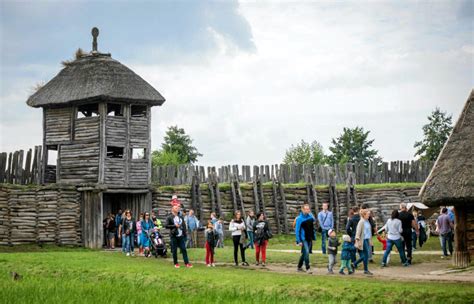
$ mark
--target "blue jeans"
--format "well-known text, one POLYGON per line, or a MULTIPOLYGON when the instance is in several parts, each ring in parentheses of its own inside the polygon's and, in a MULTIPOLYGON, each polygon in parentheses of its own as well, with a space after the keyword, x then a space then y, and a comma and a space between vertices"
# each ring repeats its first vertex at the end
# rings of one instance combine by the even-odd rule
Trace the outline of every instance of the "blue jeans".
POLYGON ((122 234, 122 252, 127 253, 133 252, 133 247, 132 242, 133 244, 133 239, 132 234, 126 235, 127 234, 122 234))
POLYGON ((305 239, 303 242, 302 240, 301 255, 298 264, 298 268, 302 268, 304 262, 306 269, 308 269, 310 268, 309 257, 309 245, 307 241, 305 239))
POLYGON ((248 242, 247 247, 249 247, 253 249, 254 249, 254 232, 252 231, 247 231, 247 235, 249 240, 249 244, 248 242))
POLYGON ((387 264, 387 260, 392 248, 394 244, 399 252, 399 253, 402 264, 405 264, 407 261, 403 245, 403 241, 401 239, 395 240, 393 240, 387 239, 387 245, 386 249, 384 253, 382 264, 387 264))
POLYGON ((354 263, 356 267, 360 262, 363 262, 364 266, 364 271, 368 271, 369 249, 370 250, 371 250, 370 241, 369 239, 364 239, 363 244, 363 248, 361 252, 360 250, 360 258, 354 263))
POLYGON ((328 236, 328 230, 324 230, 323 228, 321 233, 322 239, 321 237, 322 245, 322 253, 325 254, 326 254, 326 244, 328 236))
POLYGON ((443 253, 444 256, 448 256, 447 250, 449 249, 450 254, 452 255, 453 251, 452 236, 452 232, 449 232, 445 234, 440 234, 440 236, 439 236, 442 249, 443 253))
POLYGON ((182 236, 180 237, 176 237, 172 236, 171 238, 170 236, 170 242, 173 259, 174 264, 177 264, 178 262, 177 252, 179 247, 183 257, 184 263, 187 264, 189 263, 186 246, 186 238, 182 236))

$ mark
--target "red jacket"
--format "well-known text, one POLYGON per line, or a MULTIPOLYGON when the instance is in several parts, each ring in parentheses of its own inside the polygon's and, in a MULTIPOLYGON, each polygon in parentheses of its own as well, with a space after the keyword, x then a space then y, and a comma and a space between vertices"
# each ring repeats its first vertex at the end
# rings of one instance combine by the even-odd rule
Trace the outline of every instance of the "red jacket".
POLYGON ((377 235, 377 239, 381 244, 382 242, 383 248, 383 250, 386 250, 387 244, 387 243, 386 239, 382 239, 381 236, 377 235))

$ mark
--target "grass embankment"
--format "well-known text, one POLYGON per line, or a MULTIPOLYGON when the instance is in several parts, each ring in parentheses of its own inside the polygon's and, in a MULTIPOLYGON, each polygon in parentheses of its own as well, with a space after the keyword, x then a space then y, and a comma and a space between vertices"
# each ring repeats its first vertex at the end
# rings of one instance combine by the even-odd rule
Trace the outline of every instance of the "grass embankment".
MULTIPOLYGON (((174 269, 170 260, 134 257, 130 258, 118 253, 46 246, 40 249, 30 246, 12 247, 20 252, 0 253, 0 303, 184 303, 240 303, 244 302, 263 303, 310 303, 319 302, 348 303, 352 302, 363 303, 470 303, 474 297, 474 286, 463 283, 408 282, 380 280, 374 278, 330 276, 320 275, 327 262, 327 257, 319 254, 312 254, 313 267, 319 268, 319 275, 289 274, 270 272, 253 268, 237 268, 230 266, 219 266, 215 268, 208 268, 198 262, 193 269, 174 269), (10 278, 10 271, 15 271, 22 276, 21 280, 15 281, 10 278)), ((268 252, 268 263, 288 263, 295 264, 298 257, 298 253, 268 252)), ((217 250, 216 258, 218 262, 232 262, 232 248, 227 244, 226 248, 217 250)), ((288 236, 273 238, 270 248, 277 248, 292 240, 288 236)), ((204 261, 204 249, 191 249, 190 254, 192 261, 204 261)), ((415 256, 415 263, 426 262, 425 256, 415 256)), ((248 262, 254 262, 253 251, 247 251, 248 262)), ((393 266, 398 265, 397 259, 392 256, 393 266)), ((380 256, 375 256, 378 264, 380 256)), ((373 263, 370 267, 379 267, 373 263)), ((317 242, 315 248, 320 246, 317 242)))
MULTIPOLYGON (((408 182, 406 183, 392 183, 370 184, 359 184, 355 185, 356 190, 368 190, 391 189, 395 189, 414 188, 421 187, 423 183, 408 182)), ((171 192, 176 191, 190 191, 192 186, 188 185, 165 186, 155 185, 158 189, 158 190, 171 192)), ((290 184, 282 184, 284 189, 290 189, 305 188, 307 183, 292 183, 290 184)), ((219 190, 223 191, 227 191, 231 189, 230 183, 219 183, 219 190)), ((240 183, 240 188, 248 190, 253 189, 253 185, 250 183, 240 183)), ((313 187, 317 190, 324 190, 328 188, 328 185, 316 185, 313 187)), ((337 184, 336 187, 337 190, 344 190, 348 187, 344 184, 337 184)), ((272 188, 272 182, 267 182, 262 184, 262 188, 272 188)), ((208 189, 208 184, 201 184, 201 189, 204 190, 208 189)))

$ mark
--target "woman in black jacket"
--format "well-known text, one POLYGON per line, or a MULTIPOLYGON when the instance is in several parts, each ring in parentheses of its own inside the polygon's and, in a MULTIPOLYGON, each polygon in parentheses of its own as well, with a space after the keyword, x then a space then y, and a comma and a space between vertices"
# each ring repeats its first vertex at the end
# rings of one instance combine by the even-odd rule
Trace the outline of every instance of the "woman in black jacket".
POLYGON ((254 234, 254 241, 256 252, 256 265, 258 266, 260 263, 260 253, 261 255, 261 265, 265 268, 266 260, 266 249, 268 244, 268 240, 272 237, 272 233, 270 231, 268 223, 265 218, 264 212, 260 212, 257 216, 257 220, 254 224, 253 230, 254 234))

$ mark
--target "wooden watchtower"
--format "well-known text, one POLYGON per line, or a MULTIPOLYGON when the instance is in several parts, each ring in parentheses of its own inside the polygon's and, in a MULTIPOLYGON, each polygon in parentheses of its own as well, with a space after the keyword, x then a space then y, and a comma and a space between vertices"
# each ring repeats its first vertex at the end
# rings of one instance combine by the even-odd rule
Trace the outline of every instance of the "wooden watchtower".
POLYGON ((127 67, 112 58, 110 54, 100 53, 97 49, 98 28, 93 28, 93 49, 90 53, 77 55, 76 60, 67 63, 61 71, 27 100, 27 105, 43 108, 43 149, 44 161, 41 174, 43 183, 57 183, 77 185, 83 196, 83 236, 85 247, 100 247, 102 243, 102 220, 107 212, 115 212, 119 209, 130 208, 136 217, 138 211, 151 210, 150 184, 151 180, 150 138, 151 124, 151 106, 161 106, 165 100, 157 90, 127 67))

